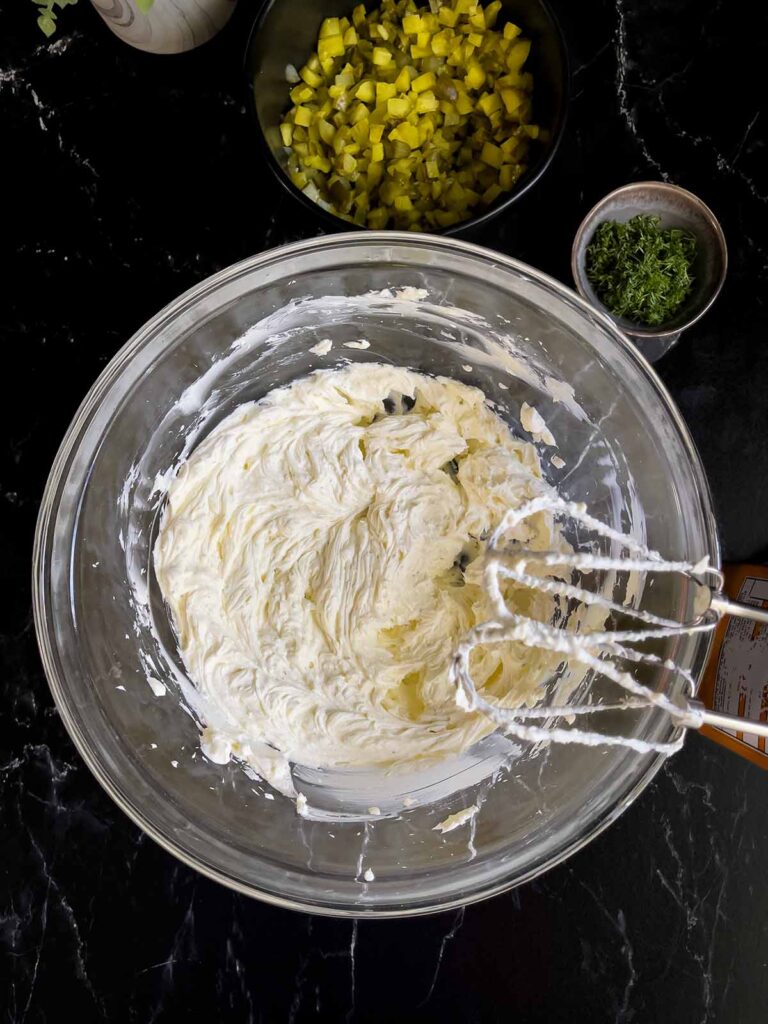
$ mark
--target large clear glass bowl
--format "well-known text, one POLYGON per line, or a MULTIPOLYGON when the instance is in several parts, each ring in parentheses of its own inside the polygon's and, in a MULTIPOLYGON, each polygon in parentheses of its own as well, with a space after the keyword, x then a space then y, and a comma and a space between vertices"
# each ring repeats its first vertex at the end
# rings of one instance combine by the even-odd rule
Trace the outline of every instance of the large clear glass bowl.
MULTIPOLYGON (((492 735, 465 756, 418 774, 381 777, 359 772, 295 772, 321 820, 302 819, 292 803, 235 764, 214 765, 200 754, 197 725, 180 693, 186 680, 152 570, 150 551, 157 527, 159 481, 179 454, 234 407, 302 374, 349 359, 387 361, 477 384, 516 431, 522 400, 537 405, 557 438, 564 469, 543 463, 565 497, 586 502, 592 514, 633 532, 672 559, 719 558, 708 486, 687 429, 655 373, 613 324, 561 284, 504 256, 450 239, 389 232, 327 236, 262 254, 212 276, 163 310, 122 348, 89 391, 56 457, 42 504, 34 553, 35 617, 43 661, 60 713, 78 749, 102 785, 139 826, 182 861, 233 888, 277 904, 322 913, 362 916, 415 914, 468 903, 532 878, 584 845, 628 806, 654 775, 662 759, 621 748, 523 748, 492 735), (444 834, 433 827, 446 816, 474 803, 483 805, 471 823, 444 834), (370 297, 371 290, 424 289, 418 302, 411 292, 370 297), (326 337, 336 342, 327 357, 309 350, 326 337), (368 350, 343 348, 343 341, 369 339, 368 350), (407 794, 419 802, 405 809, 407 794)), ((664 742, 676 735, 667 717, 650 711, 632 720, 633 735, 664 742)), ((669 643, 666 652, 697 675, 707 654, 705 639, 669 643)), ((653 599, 684 615, 693 597, 676 577, 653 599)), ((677 682, 661 669, 649 682, 670 691, 677 682)), ((602 720, 602 728, 627 728, 627 721, 602 720)))

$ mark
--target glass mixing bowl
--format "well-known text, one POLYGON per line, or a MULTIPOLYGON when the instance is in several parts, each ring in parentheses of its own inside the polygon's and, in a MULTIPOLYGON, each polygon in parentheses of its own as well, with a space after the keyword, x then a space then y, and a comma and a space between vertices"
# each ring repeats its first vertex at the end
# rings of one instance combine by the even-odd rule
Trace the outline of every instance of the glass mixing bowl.
MULTIPOLYGON (((182 861, 233 888, 277 904, 321 913, 363 916, 415 914, 465 904, 530 879, 584 845, 628 806, 654 775, 663 759, 620 748, 520 747, 495 733, 465 755, 417 774, 295 771, 297 784, 315 810, 314 821, 297 815, 295 805, 236 764, 216 765, 201 755, 190 690, 152 570, 150 554, 169 466, 234 407, 317 368, 353 361, 387 361, 478 385, 516 432, 523 400, 537 406, 555 435, 565 466, 557 470, 544 452, 545 471, 566 498, 585 502, 594 515, 645 540, 668 558, 695 561, 707 553, 718 563, 716 530, 705 476, 686 428, 657 376, 611 322, 559 283, 509 258, 451 239, 385 232, 321 237, 256 256, 212 276, 163 310, 116 355, 89 392, 57 455, 42 503, 34 555, 35 617, 43 661, 60 713, 78 749, 102 785, 139 826, 182 861), (481 809, 468 824, 442 835, 435 824, 473 803, 481 809), (326 337, 335 345, 325 357, 310 350, 326 337), (368 339, 367 350, 343 348, 343 341, 368 339)), ((707 653, 706 639, 671 640, 664 652, 697 674, 707 653)), ((667 742, 676 734, 667 717, 650 711, 633 718, 633 736, 667 742)), ((693 601, 683 578, 671 578, 659 601, 684 615, 693 601)), ((662 668, 649 683, 670 690, 675 683, 662 668)), ((601 728, 627 727, 601 718, 601 728)))

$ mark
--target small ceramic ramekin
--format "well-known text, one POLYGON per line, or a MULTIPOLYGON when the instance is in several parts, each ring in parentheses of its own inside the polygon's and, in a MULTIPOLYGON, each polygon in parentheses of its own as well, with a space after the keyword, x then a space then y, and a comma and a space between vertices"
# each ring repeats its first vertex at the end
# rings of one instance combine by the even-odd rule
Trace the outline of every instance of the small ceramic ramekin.
POLYGON ((698 321, 713 304, 724 282, 728 263, 727 246, 721 226, 713 213, 697 196, 678 186, 664 182, 647 181, 628 184, 608 194, 593 207, 581 223, 572 247, 571 267, 576 288, 583 298, 611 317, 651 362, 660 358, 677 342, 682 332, 698 321), (673 320, 656 328, 650 328, 613 315, 600 301, 590 283, 586 271, 586 251, 599 224, 609 220, 624 222, 639 214, 651 214, 659 217, 663 228, 681 228, 691 233, 697 240, 697 254, 693 268, 694 286, 688 299, 673 320))

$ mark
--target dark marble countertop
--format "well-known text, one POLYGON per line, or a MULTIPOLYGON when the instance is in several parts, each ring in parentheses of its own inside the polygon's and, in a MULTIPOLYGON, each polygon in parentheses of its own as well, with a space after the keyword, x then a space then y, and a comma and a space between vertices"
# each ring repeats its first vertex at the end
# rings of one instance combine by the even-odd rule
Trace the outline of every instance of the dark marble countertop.
MULTIPOLYGON (((118 347, 157 309, 202 278, 244 256, 315 232, 264 170, 256 152, 241 79, 241 55, 253 5, 242 0, 234 19, 213 43, 182 57, 148 57, 116 41, 85 2, 61 13, 61 32, 52 44, 38 34, 28 0, 0 10, 0 105, 4 160, 2 333, 5 373, 0 459, 4 610, 0 640, 0 1019, 5 1022, 77 1021, 509 1021, 763 1022, 768 1008, 768 775, 695 734, 619 822, 567 863, 535 882, 477 906, 429 918, 378 923, 314 918, 261 905, 198 876, 155 846, 111 803, 77 755, 56 713, 38 658, 30 608, 31 541, 41 493, 58 442, 87 388, 118 347)), ((582 214, 605 192, 632 179, 661 178, 689 187, 711 205, 722 221, 732 254, 729 277, 718 304, 657 367, 690 426, 710 477, 726 559, 760 560, 768 557, 768 312, 768 114, 764 109, 768 13, 739 0, 591 0, 577 5, 557 0, 572 55, 574 87, 568 135, 548 175, 520 206, 477 238, 567 281, 570 243, 582 214)))

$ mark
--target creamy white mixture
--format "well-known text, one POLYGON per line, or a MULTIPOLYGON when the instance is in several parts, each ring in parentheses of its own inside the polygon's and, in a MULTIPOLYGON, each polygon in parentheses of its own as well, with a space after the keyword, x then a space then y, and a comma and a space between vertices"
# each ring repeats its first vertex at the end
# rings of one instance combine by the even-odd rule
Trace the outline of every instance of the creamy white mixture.
MULTIPOLYGON (((497 726, 485 714, 459 709, 448 671, 453 651, 467 630, 491 616, 481 578, 484 541, 506 512, 547 491, 534 445, 513 437, 479 390, 445 378, 430 378, 405 369, 368 363, 315 373, 236 410, 199 445, 173 480, 154 553, 158 581, 173 617, 187 671, 216 717, 203 738, 207 754, 222 762, 232 754, 256 764, 270 779, 288 760, 310 766, 407 766, 461 752, 497 726), (274 753, 271 773, 254 753, 266 744, 274 753)), ((531 699, 558 660, 557 654, 509 642, 472 651, 472 674, 480 692, 496 703, 511 707, 531 699)), ((551 516, 543 513, 526 521, 523 540, 534 550, 556 546, 551 516)), ((547 619, 549 596, 522 589, 515 598, 521 613, 547 619)))

